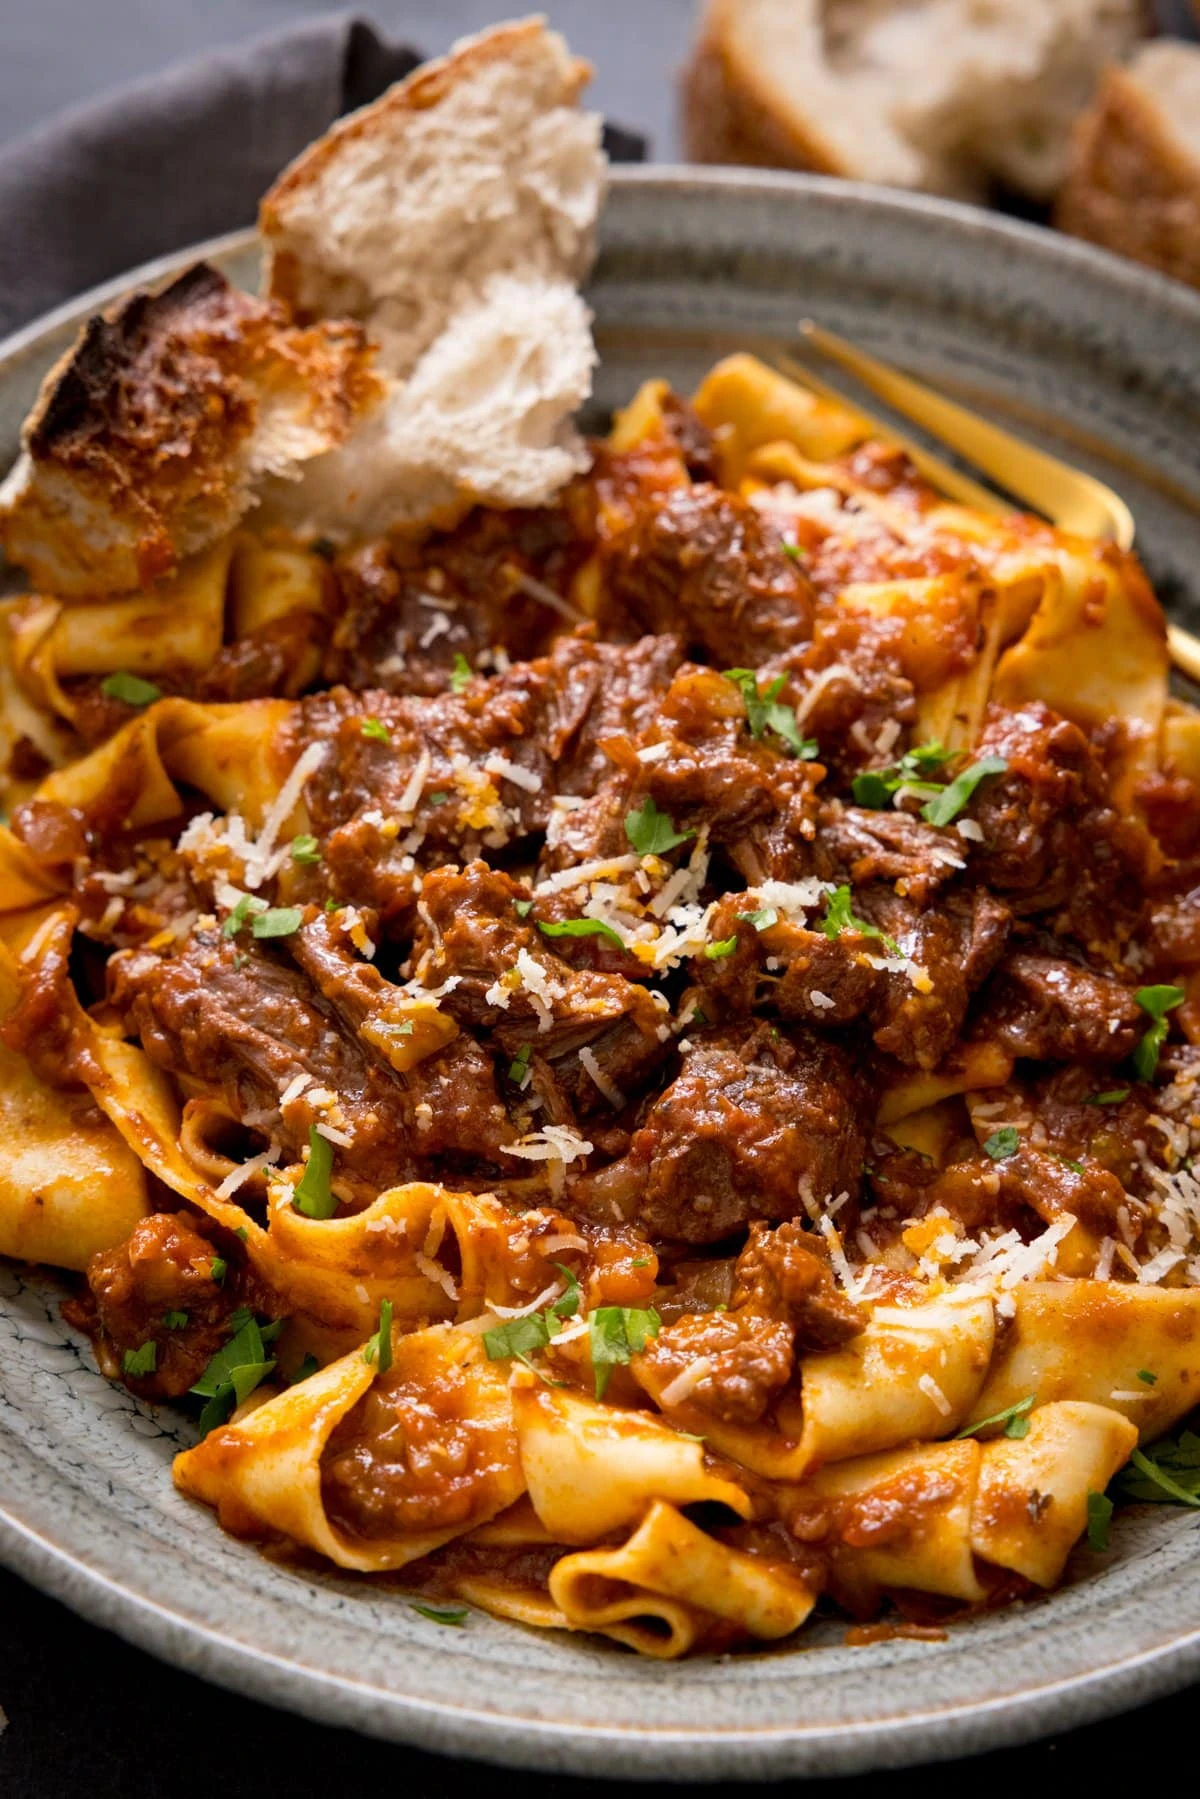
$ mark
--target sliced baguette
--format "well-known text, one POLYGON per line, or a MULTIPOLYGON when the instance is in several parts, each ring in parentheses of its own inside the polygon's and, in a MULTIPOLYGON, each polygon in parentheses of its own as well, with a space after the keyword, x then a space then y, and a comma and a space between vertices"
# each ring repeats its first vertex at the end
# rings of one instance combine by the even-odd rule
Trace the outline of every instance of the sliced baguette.
POLYGON ((977 198, 997 179, 1038 199, 1050 197, 1064 173, 1071 121, 1093 95, 1105 64, 1127 52, 1145 27, 1141 0, 892 0, 709 0, 695 52, 683 78, 683 124, 688 153, 699 161, 743 161, 806 168, 850 178, 977 198))
POLYGON ((588 314, 575 289, 590 265, 605 171, 599 118, 577 110, 578 95, 590 72, 540 20, 530 18, 465 40, 332 130, 285 172, 261 205, 268 292, 291 306, 301 321, 348 314, 366 326, 387 386, 383 402, 339 451, 313 464, 293 490, 276 483, 266 498, 272 517, 342 538, 437 516, 443 520, 480 498, 502 506, 546 503, 587 460, 571 418, 589 392, 595 359, 588 314))
POLYGON ((228 530, 249 509, 263 477, 294 478, 301 464, 338 444, 376 390, 361 326, 350 322, 299 329, 288 326, 284 309, 233 289, 215 269, 199 263, 157 294, 139 292, 105 316, 92 317, 72 350, 49 372, 23 431, 21 456, 0 490, 0 541, 6 557, 46 591, 66 597, 119 592, 147 585, 228 530))
POLYGON ((1062 229, 1200 287, 1200 45, 1163 39, 1144 45, 1127 68, 1110 68, 1094 106, 1080 119, 1073 142, 1070 172, 1059 199, 1055 220, 1062 229))

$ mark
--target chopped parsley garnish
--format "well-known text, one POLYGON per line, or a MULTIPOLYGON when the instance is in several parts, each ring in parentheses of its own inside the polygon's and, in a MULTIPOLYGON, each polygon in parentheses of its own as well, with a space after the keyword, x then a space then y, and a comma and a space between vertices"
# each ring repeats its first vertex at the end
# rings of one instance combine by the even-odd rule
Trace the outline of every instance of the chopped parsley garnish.
POLYGON ((931 741, 927 744, 916 746, 882 769, 863 771, 852 780, 852 793, 856 804, 867 808, 881 810, 889 807, 895 794, 901 787, 912 788, 931 795, 941 792, 941 786, 922 778, 929 772, 954 759, 957 753, 931 741))
POLYGON ((450 797, 447 792, 438 790, 426 796, 426 803, 431 806, 439 807, 447 803, 450 797))
POLYGON ((519 1085, 523 1085, 529 1072, 532 1053, 532 1043, 524 1043, 518 1050, 511 1061, 508 1072, 510 1080, 519 1085))
POLYGON ((392 1340, 391 1336, 393 1313, 393 1306, 391 1300, 383 1299, 380 1305, 379 1323, 376 1331, 364 1346, 363 1359, 366 1364, 375 1363, 379 1374, 385 1373, 392 1366, 392 1340))
POLYGON ((152 682, 126 671, 116 671, 103 680, 100 691, 107 697, 136 708, 144 708, 161 698, 161 689, 152 682))
POLYGON ((1004 773, 1008 766, 1006 757, 990 756, 973 763, 925 804, 921 810, 922 817, 930 824, 941 827, 952 823, 969 803, 981 782, 987 777, 1004 773))
POLYGON ((322 857, 317 838, 308 832, 294 836, 291 845, 291 857, 298 865, 311 866, 320 864, 322 857))
POLYGON ((1110 1542, 1110 1527, 1114 1508, 1113 1503, 1103 1492, 1091 1491, 1087 1495, 1087 1541, 1089 1549, 1096 1553, 1102 1553, 1108 1550, 1110 1542))
POLYGON ((1144 1369, 1137 1371, 1137 1379, 1148 1386, 1154 1386, 1157 1382, 1158 1377, 1154 1372, 1144 1369))
POLYGON ((239 932, 249 918, 266 913, 268 909, 266 902, 252 895, 243 894, 238 900, 223 922, 222 935, 227 938, 232 938, 239 932))
POLYGON ((433 1623, 448 1627, 464 1627, 469 1616, 469 1608, 444 1608, 427 1605, 419 1602, 410 1602, 412 1610, 433 1623))
POLYGON ((1003 1424, 1004 1437, 1021 1441, 1028 1433, 1029 1427, 1028 1416, 1036 1402, 1036 1395, 1030 1394, 1007 1408, 966 1427, 957 1433, 956 1440, 971 1437, 986 1429, 1003 1424))
POLYGON ((251 926, 252 936, 256 939, 274 939, 293 935, 299 928, 303 919, 303 909, 299 907, 270 908, 254 916, 251 926))
POLYGON ((320 1364, 316 1356, 309 1351, 304 1357, 292 1377, 290 1384, 294 1385, 304 1381, 319 1370, 320 1364))
POLYGON ((589 1336, 597 1399, 603 1398, 613 1367, 627 1364, 633 1355, 642 1351, 648 1339, 657 1337, 662 1322, 656 1310, 608 1306, 598 1308, 590 1314, 588 1320, 589 1336))
POLYGON ((230 1316, 226 1323, 226 1327, 230 1332, 235 1333, 244 1327, 254 1316, 253 1312, 247 1306, 239 1306, 230 1316))
POLYGON ((293 1204, 296 1210, 313 1219, 327 1219, 333 1216, 337 1207, 337 1201, 331 1189, 330 1180, 333 1163, 333 1144, 314 1126, 309 1126, 309 1158, 300 1181, 293 1194, 293 1204))
POLYGON ((248 1232, 245 1226, 240 1226, 235 1229, 233 1234, 239 1239, 244 1242, 248 1241, 248 1232))
POLYGON ((722 959, 731 955, 736 951, 738 943, 736 935, 706 944, 704 954, 707 959, 713 960, 722 959))
POLYGON ((219 1285, 223 1283, 226 1277, 228 1266, 227 1261, 219 1256, 213 1256, 210 1266, 210 1277, 214 1283, 219 1285))
POLYGON ((581 1301, 581 1289, 579 1281, 571 1269, 565 1264, 556 1262, 552 1265, 564 1276, 567 1284, 564 1292, 549 1308, 556 1317, 563 1319, 574 1316, 578 1313, 581 1301))
POLYGON ((566 1276, 568 1285, 563 1294, 541 1311, 511 1320, 483 1334, 483 1344, 489 1360, 516 1359, 538 1374, 529 1359, 532 1354, 545 1348, 560 1332, 563 1319, 575 1315, 579 1309, 581 1293, 578 1281, 567 1266, 556 1263, 556 1267, 566 1276))
POLYGON ((786 683, 786 675, 779 675, 764 692, 759 690, 757 672, 751 669, 737 668, 723 671, 725 678, 733 683, 742 695, 748 725, 753 738, 761 740, 766 732, 770 731, 783 742, 794 756, 802 760, 814 760, 820 752, 817 741, 803 737, 793 708, 780 701, 778 697, 786 683))
POLYGON ((1085 1173, 1085 1168, 1083 1163, 1058 1152, 1050 1152, 1053 1159, 1070 1169, 1074 1172, 1081 1175, 1085 1173))
POLYGON ((473 671, 466 657, 461 651, 454 655, 450 680, 451 691, 456 695, 461 694, 473 678, 473 671))
POLYGON ((124 1373, 137 1377, 143 1377, 155 1372, 157 1360, 157 1343, 152 1338, 133 1350, 125 1350, 122 1364, 124 1373))
POLYGON ((390 745, 390 733, 386 725, 378 717, 370 716, 362 720, 361 727, 361 735, 365 738, 385 744, 390 745))
POLYGON ((738 919, 752 924, 756 931, 762 932, 774 926, 778 921, 778 911, 772 907, 764 907, 755 911, 738 913, 738 919))
POLYGON ((630 811, 625 818, 626 835, 634 851, 641 855, 661 855, 694 837, 695 831, 678 832, 670 815, 659 810, 652 797, 648 796, 640 808, 630 811))
POLYGON ((781 545, 783 553, 793 561, 800 562, 808 559, 810 552, 798 544, 784 539, 781 545))
POLYGON ((174 1310, 168 1310, 163 1317, 164 1327, 172 1331, 180 1330, 186 1327, 189 1321, 189 1315, 186 1311, 174 1310))
POLYGON ((899 956, 902 952, 894 939, 869 922, 857 917, 852 910, 852 889, 845 883, 826 895, 826 914, 819 927, 828 939, 833 940, 844 931, 851 931, 882 943, 887 953, 899 956))
POLYGON ((1020 1134, 1014 1126, 1004 1126, 990 1135, 983 1144, 984 1152, 994 1160, 1001 1160, 1016 1153, 1020 1147, 1020 1134))
POLYGON ((1145 1449, 1134 1449, 1129 1465, 1118 1478, 1117 1485, 1124 1497, 1138 1501, 1178 1504, 1200 1510, 1200 1435, 1185 1428, 1177 1437, 1165 1437, 1145 1449))
POLYGON ((1107 1106, 1121 1103, 1130 1096, 1131 1088, 1124 1087, 1105 1091, 1090 1097, 1085 1103, 1094 1106, 1107 1106))
POLYGON ((1162 984, 1142 987, 1136 990, 1134 997, 1136 1003, 1153 1021, 1134 1051, 1132 1059, 1135 1071, 1142 1081, 1152 1081, 1157 1070, 1160 1054, 1168 1032, 1167 1014, 1182 1004, 1186 996, 1183 990, 1171 984, 1162 984))
POLYGON ((325 900, 324 907, 325 914, 331 914, 341 909, 344 903, 339 900, 331 897, 325 900))
POLYGON ((254 1390, 274 1369, 275 1361, 266 1354, 264 1333, 251 1315, 227 1343, 213 1356, 191 1392, 207 1400, 200 1417, 200 1428, 204 1434, 227 1419, 236 1406, 242 1404, 254 1390))
POLYGON ((557 922, 538 921, 537 928, 549 938, 600 936, 613 943, 619 948, 625 947, 618 933, 608 923, 592 918, 581 918, 557 922))
POLYGON ((532 899, 519 899, 514 902, 514 908, 519 917, 527 917, 532 910, 534 903, 532 899))

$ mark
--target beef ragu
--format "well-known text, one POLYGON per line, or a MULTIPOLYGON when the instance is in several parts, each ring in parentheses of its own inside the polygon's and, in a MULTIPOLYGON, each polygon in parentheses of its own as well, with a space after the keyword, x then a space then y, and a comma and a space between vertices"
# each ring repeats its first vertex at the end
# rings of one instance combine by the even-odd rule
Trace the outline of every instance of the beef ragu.
POLYGON ((101 1365, 145 1401, 203 1400, 203 1440, 177 1458, 176 1480, 234 1530, 366 1572, 402 1568, 439 1617, 468 1602, 528 1624, 595 1630, 656 1656, 790 1635, 820 1600, 867 1622, 897 1605, 922 1625, 1054 1586, 1076 1539, 1107 1543, 1108 1487, 1138 1442, 1162 1438, 1200 1392, 1200 1103, 1199 718, 1169 696, 1162 618, 1134 559, 1019 518, 999 524, 945 503, 900 455, 844 433, 840 449, 806 438, 804 397, 747 358, 732 358, 688 401, 651 382, 553 508, 472 511, 443 529, 329 548, 281 536, 241 551, 245 581, 269 552, 308 599, 257 648, 233 637, 205 672, 74 677, 71 753, 34 780, 18 743, 3 860, 6 1059, 52 1136, 109 1154, 90 1224, 5 1239, 12 1251, 83 1270, 67 1316, 91 1333, 101 1365))

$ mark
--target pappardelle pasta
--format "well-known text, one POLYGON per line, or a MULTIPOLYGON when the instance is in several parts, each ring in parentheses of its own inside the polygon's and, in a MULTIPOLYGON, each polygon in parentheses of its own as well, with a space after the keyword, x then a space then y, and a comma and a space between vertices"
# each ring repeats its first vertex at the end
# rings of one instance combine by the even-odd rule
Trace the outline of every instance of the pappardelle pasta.
POLYGON ((1161 1464, 1145 1454, 1200 1398, 1200 906, 1200 715, 1169 696, 1163 617, 1132 555, 948 504, 854 417, 740 354, 716 366, 689 402, 649 381, 553 507, 473 511, 443 528, 344 547, 242 526, 133 598, 22 597, 5 605, 3 665, 11 821, 0 833, 0 982, 5 1164, 0 1171, 0 1252, 77 1272, 67 1317, 91 1335, 102 1368, 148 1401, 195 1400, 203 1435, 175 1461, 175 1481, 232 1531, 367 1574, 398 1570, 430 1617, 459 1623, 471 1606, 541 1629, 594 1631, 656 1658, 791 1637, 819 1605, 913 1630, 1055 1586, 1078 1539, 1105 1546, 1111 1482, 1133 1457, 1144 1490, 1161 1464))

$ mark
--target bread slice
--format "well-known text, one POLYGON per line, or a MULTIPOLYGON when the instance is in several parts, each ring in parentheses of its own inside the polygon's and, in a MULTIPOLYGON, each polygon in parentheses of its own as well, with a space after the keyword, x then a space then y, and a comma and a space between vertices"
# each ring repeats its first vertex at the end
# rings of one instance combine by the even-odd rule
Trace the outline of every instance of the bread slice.
POLYGON ((261 205, 268 293, 288 304, 301 322, 348 315, 366 326, 388 385, 384 401, 341 450, 313 464, 292 492, 276 486, 268 498, 275 517, 342 538, 453 512, 477 498, 503 506, 547 502, 587 460, 571 418, 589 391, 595 359, 588 312, 575 290, 590 266, 605 173, 600 120, 576 106, 590 71, 540 19, 527 19, 460 41, 446 58, 422 68, 327 134, 284 173, 261 205))
POLYGON ((1067 231, 1200 287, 1200 45, 1161 39, 1143 46, 1128 67, 1109 69, 1095 105, 1080 119, 1073 142, 1070 172, 1059 199, 1055 221, 1067 231))
POLYGON ((852 178, 978 199, 995 179, 1038 199, 1050 197, 1064 173, 1071 121, 1093 95, 1105 64, 1129 51, 1145 27, 1141 0, 894 0, 709 0, 697 45, 683 80, 683 125, 688 152, 696 161, 740 161, 805 168, 852 178))
POLYGON ((157 294, 139 292, 106 315, 92 318, 73 347, 49 373, 24 428, 22 454, 0 490, 0 540, 6 557, 49 593, 69 597, 126 591, 147 585, 228 530, 253 504, 263 476, 293 477, 301 464, 337 444, 376 391, 362 328, 353 322, 293 329, 282 307, 238 292, 214 268, 198 263, 157 294))

